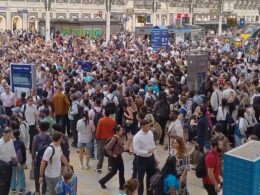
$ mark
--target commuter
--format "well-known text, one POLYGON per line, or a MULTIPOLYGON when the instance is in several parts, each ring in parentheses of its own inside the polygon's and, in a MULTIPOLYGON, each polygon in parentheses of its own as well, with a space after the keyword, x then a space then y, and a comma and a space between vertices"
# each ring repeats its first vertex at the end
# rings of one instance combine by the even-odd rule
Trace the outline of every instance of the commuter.
POLYGON ((124 132, 121 126, 119 125, 118 125, 114 127, 114 132, 115 134, 108 143, 105 147, 105 149, 110 157, 111 157, 111 164, 112 168, 106 176, 99 180, 99 182, 102 188, 106 189, 106 185, 105 185, 119 170, 119 190, 123 191, 124 189, 125 180, 124 173, 124 164, 122 156, 122 154, 124 150, 123 144, 121 140, 122 137, 124 132))
POLYGON ((93 142, 92 141, 94 137, 95 132, 95 128, 94 123, 93 121, 89 119, 89 114, 87 110, 86 110, 82 119, 81 119, 77 122, 78 140, 79 155, 80 163, 80 168, 82 169, 86 168, 87 170, 90 169, 89 161, 90 157, 90 152, 93 146, 93 142), (83 156, 84 150, 86 153, 86 165, 84 168, 83 161, 83 156))
POLYGON ((55 188, 58 182, 61 181, 61 162, 65 164, 70 170, 70 166, 66 158, 63 154, 60 145, 62 141, 62 134, 58 132, 53 132, 52 137, 52 142, 46 149, 42 158, 41 164, 40 167, 40 172, 39 183, 43 183, 43 178, 44 174, 48 188, 50 195, 56 195, 55 190, 55 188))
MULTIPOLYGON (((105 112, 105 116, 99 120, 96 132, 97 150, 97 154, 98 162, 97 167, 96 169, 98 173, 101 173, 103 164, 104 157, 104 153, 103 149, 107 140, 111 138, 114 134, 114 132, 113 130, 116 124, 114 119, 110 117, 110 110, 106 109, 105 112)), ((108 168, 111 169, 111 158, 108 158, 108 168)))
POLYGON ((8 195, 9 193, 11 183, 13 168, 12 169, 13 162, 17 162, 17 159, 15 150, 13 142, 11 138, 12 138, 12 132, 10 128, 8 127, 6 127, 3 132, 3 135, 1 139, 0 140, 0 184, 0 194, 3 195, 8 195))
POLYGON ((24 167, 27 159, 26 158, 26 148, 24 142, 21 141, 19 135, 20 137, 20 131, 18 130, 14 130, 13 133, 15 140, 13 141, 15 150, 16 152, 17 159, 17 163, 15 164, 13 164, 13 168, 12 175, 11 186, 10 186, 12 193, 16 193, 16 189, 18 186, 18 190, 19 194, 23 194, 25 191, 26 184, 25 180, 25 176, 24 167))
POLYGON ((137 176, 139 184, 138 191, 138 195, 143 195, 144 191, 144 177, 146 173, 146 180, 147 194, 149 195, 150 191, 149 193, 148 189, 151 176, 155 173, 156 160, 154 155, 156 148, 155 143, 153 138, 153 134, 150 130, 150 124, 148 120, 144 119, 140 121, 141 129, 134 137, 133 142, 133 148, 135 155, 136 153, 137 161, 137 165, 138 171, 137 176))
POLYGON ((205 165, 207 173, 207 175, 204 179, 203 177, 203 183, 208 195, 217 195, 220 191, 220 168, 221 164, 220 160, 219 155, 223 147, 223 143, 217 139, 213 139, 211 142, 211 148, 207 153, 205 159, 205 165))

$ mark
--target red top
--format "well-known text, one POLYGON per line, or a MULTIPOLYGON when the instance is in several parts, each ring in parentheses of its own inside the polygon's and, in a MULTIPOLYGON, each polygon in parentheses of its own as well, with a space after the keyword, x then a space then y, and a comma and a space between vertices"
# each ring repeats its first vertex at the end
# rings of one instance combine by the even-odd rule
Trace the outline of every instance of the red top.
MULTIPOLYGON (((216 151, 212 149, 210 149, 205 158, 205 162, 206 170, 208 170, 208 168, 213 168, 213 172, 215 177, 216 182, 219 183, 220 169, 220 162, 219 153, 216 151)), ((207 175, 204 179, 203 177, 203 183, 206 184, 212 184, 212 183, 207 175)))
POLYGON ((113 129, 116 124, 114 119, 107 117, 102 117, 104 118, 101 118, 98 122, 96 133, 96 139, 107 139, 111 138, 114 134, 114 133, 113 129))

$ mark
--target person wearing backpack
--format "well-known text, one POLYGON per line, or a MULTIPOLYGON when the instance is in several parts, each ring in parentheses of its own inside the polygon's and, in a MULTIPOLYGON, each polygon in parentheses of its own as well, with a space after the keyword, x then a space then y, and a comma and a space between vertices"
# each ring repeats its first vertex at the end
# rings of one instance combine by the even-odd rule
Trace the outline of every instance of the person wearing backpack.
POLYGON ((177 191, 179 190, 179 182, 177 178, 176 163, 176 158, 173 156, 169 156, 166 161, 166 162, 161 171, 163 178, 163 192, 159 193, 162 194, 163 193, 166 195, 177 195, 177 191))
POLYGON ((118 170, 119 172, 119 190, 123 191, 124 189, 125 180, 124 175, 124 164, 122 156, 122 154, 124 150, 123 144, 120 140, 123 136, 124 131, 120 125, 118 125, 113 128, 115 134, 110 140, 105 147, 105 149, 109 157, 110 155, 111 159, 111 163, 112 169, 110 170, 108 174, 98 181, 103 189, 106 189, 106 185, 105 184, 113 177, 114 177, 118 170))
POLYGON ((89 116, 88 111, 85 111, 85 113, 84 117, 77 122, 78 140, 79 155, 80 163, 80 168, 83 169, 84 169, 83 160, 83 152, 86 151, 86 167, 85 167, 87 170, 90 169, 89 162, 90 156, 90 152, 92 145, 93 136, 95 132, 95 128, 94 124, 92 120, 89 120, 89 116))
POLYGON ((22 116, 18 115, 17 118, 19 121, 19 125, 20 123, 19 127, 20 135, 20 139, 25 145, 28 150, 29 148, 29 126, 27 122, 26 123, 26 119, 25 121, 22 116))
POLYGON ((72 102, 72 104, 69 110, 68 116, 70 121, 70 125, 71 131, 73 137, 73 141, 71 145, 71 146, 76 148, 77 147, 78 139, 77 128, 76 130, 77 126, 77 122, 79 118, 79 103, 77 99, 78 98, 75 94, 71 96, 72 102))
MULTIPOLYGON (((93 121, 95 126, 96 129, 98 124, 98 123, 101 118, 103 118, 104 114, 104 109, 102 107, 102 102, 100 98, 96 98, 95 101, 93 108, 89 111, 89 120, 93 121)), ((95 158, 94 144, 95 140, 95 136, 94 134, 92 141, 92 146, 90 152, 90 158, 95 158)))
POLYGON ((206 175, 203 178, 203 183, 204 187, 209 195, 217 195, 220 191, 220 180, 221 164, 220 153, 222 152, 223 146, 223 142, 217 138, 214 138, 211 142, 211 148, 204 156, 204 162, 205 166, 204 167, 206 175))
POLYGON ((12 193, 16 193, 16 188, 18 185, 18 190, 19 194, 21 194, 25 192, 25 179, 24 166, 26 162, 26 150, 24 142, 21 141, 19 135, 20 137, 20 133, 19 130, 14 130, 13 132, 13 136, 15 139, 13 142, 17 158, 17 164, 13 166, 13 169, 11 182, 11 186, 10 186, 12 193))
POLYGON ((38 116, 37 107, 34 103, 33 97, 32 96, 28 96, 27 101, 28 99, 28 103, 24 104, 21 108, 21 112, 24 118, 27 122, 29 126, 29 131, 30 139, 29 148, 30 154, 32 151, 32 144, 34 136, 37 134, 36 128, 36 124, 38 120, 38 116))
POLYGON ((110 112, 114 119, 115 119, 115 115, 116 113, 117 107, 119 104, 119 102, 117 96, 115 95, 112 87, 110 87, 108 93, 104 98, 103 101, 103 105, 105 108, 110 110, 110 112))
POLYGON ((70 166, 66 158, 63 154, 60 145, 62 141, 62 135, 60 132, 54 131, 52 134, 52 143, 48 146, 44 152, 41 162, 40 167, 40 174, 39 183, 43 183, 43 176, 45 176, 46 180, 46 181, 50 195, 56 195, 55 190, 55 188, 58 182, 61 181, 61 163, 65 164, 69 169, 69 171, 71 171, 70 166))
POLYGON ((164 142, 165 132, 165 127, 167 122, 169 118, 170 110, 170 106, 167 99, 167 94, 164 92, 160 92, 159 94, 159 98, 156 102, 153 109, 153 114, 156 120, 160 125, 162 130, 162 134, 159 142, 162 146, 164 142))
POLYGON ((234 137, 235 139, 235 146, 237 147, 245 143, 246 142, 246 138, 247 124, 244 116, 245 116, 246 109, 244 107, 240 107, 239 109, 238 107, 237 119, 235 131, 234 137))
MULTIPOLYGON (((39 123, 39 127, 38 129, 39 133, 34 137, 32 147, 32 157, 33 161, 32 166, 33 164, 32 170, 34 171, 35 187, 35 195, 39 195, 40 193, 40 185, 39 181, 40 173, 40 167, 41 157, 40 153, 43 153, 47 146, 49 146, 51 142, 51 137, 47 132, 49 128, 49 124, 46 122, 41 122, 39 123)), ((45 194, 46 190, 46 182, 45 177, 43 177, 42 190, 42 194, 45 194)))

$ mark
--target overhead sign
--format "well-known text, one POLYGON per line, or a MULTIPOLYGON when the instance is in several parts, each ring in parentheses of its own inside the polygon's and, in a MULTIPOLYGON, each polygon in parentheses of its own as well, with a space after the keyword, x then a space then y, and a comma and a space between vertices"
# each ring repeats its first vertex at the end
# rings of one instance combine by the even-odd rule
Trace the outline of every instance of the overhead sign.
POLYGON ((153 49, 153 50, 157 51, 161 48, 163 47, 167 49, 168 47, 168 41, 169 37, 168 32, 168 28, 166 28, 154 27, 151 32, 151 46, 153 49))
POLYGON ((27 95, 30 95, 31 89, 36 89, 36 69, 35 65, 31 64, 10 64, 11 74, 11 83, 12 91, 18 96, 20 96, 21 92, 26 92, 27 95))

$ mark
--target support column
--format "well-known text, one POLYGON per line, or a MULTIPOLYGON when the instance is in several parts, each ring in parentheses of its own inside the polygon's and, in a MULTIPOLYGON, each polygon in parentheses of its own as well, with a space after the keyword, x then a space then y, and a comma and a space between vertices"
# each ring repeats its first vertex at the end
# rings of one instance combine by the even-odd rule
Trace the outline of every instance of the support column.
POLYGON ((6 29, 8 30, 12 30, 12 22, 11 11, 9 10, 7 10, 6 15, 6 29))
POLYGON ((27 30, 28 28, 28 17, 27 19, 28 14, 27 13, 23 13, 22 16, 22 23, 23 25, 22 26, 23 30, 27 30))
POLYGON ((39 31, 38 23, 40 21, 37 19, 35 19, 35 29, 38 33, 39 31))
POLYGON ((107 11, 106 16, 106 43, 108 44, 110 40, 110 29, 111 31, 110 26, 110 19, 111 15, 110 11, 107 11))
POLYGON ((222 32, 222 19, 223 17, 220 13, 219 18, 218 31, 218 36, 221 36, 222 32))
POLYGON ((50 40, 50 12, 47 8, 46 14, 45 29, 45 40, 47 44, 50 40))
POLYGON ((133 14, 132 19, 132 32, 135 32, 136 22, 136 16, 137 15, 133 14))

